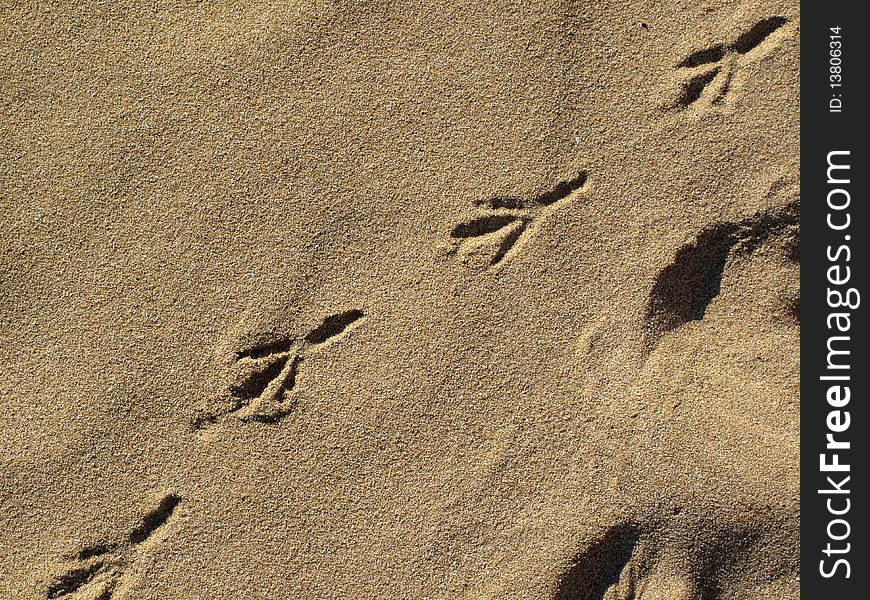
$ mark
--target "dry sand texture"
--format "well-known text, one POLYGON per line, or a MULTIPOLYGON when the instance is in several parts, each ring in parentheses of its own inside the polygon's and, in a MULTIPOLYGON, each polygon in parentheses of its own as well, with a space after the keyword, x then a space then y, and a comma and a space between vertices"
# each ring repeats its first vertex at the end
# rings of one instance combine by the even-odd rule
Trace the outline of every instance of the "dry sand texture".
POLYGON ((793 1, 279 2, 275 1, 5 2, 2 11, 2 213, 0 315, 0 597, 13 600, 301 598, 767 599, 798 597, 798 163, 799 13, 793 1))

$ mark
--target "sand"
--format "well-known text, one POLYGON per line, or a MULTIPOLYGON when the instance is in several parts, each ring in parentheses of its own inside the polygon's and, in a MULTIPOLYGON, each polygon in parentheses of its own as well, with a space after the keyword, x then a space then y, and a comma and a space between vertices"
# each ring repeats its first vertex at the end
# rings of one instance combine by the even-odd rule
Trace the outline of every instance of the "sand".
POLYGON ((13 2, 2 10, 2 173, 0 177, 0 599, 131 599, 328 598, 757 599, 798 598, 799 58, 797 2, 339 2, 13 2))

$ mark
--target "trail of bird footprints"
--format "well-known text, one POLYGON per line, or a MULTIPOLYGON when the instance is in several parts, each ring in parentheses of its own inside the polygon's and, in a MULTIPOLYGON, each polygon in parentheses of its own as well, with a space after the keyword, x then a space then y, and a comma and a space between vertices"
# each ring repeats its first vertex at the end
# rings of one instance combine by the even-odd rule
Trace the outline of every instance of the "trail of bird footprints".
POLYGON ((450 234, 454 244, 449 252, 450 256, 461 253, 476 252, 486 248, 491 251, 489 266, 493 267, 512 256, 519 248, 523 237, 534 223, 541 220, 559 204, 585 185, 588 174, 584 171, 579 173, 574 179, 560 183, 550 191, 532 198, 510 197, 496 197, 476 201, 475 205, 481 210, 475 217, 456 226, 450 234))
POLYGON ((789 20, 780 16, 773 16, 762 20, 743 32, 730 43, 718 43, 690 54, 677 64, 678 94, 676 100, 665 109, 670 110, 684 110, 696 106, 703 110, 727 103, 735 80, 743 67, 777 45, 783 37, 779 34, 789 20))
POLYGON ((267 423, 276 423, 293 411, 296 405, 292 397, 300 367, 306 356, 319 351, 338 341, 347 333, 361 323, 365 316, 363 311, 354 309, 327 317, 320 325, 300 339, 281 339, 236 353, 235 361, 230 368, 228 387, 218 400, 219 408, 208 410, 196 417, 193 428, 199 429, 213 423, 226 416, 232 416, 240 420, 267 423))
MULTIPOLYGON (((664 334, 692 320, 702 319, 710 302, 719 294, 723 271, 732 253, 749 253, 771 237, 786 236, 797 247, 799 219, 799 200, 776 212, 760 214, 740 222, 714 225, 701 232, 693 242, 678 251, 673 262, 660 273, 650 297, 646 316, 647 350, 652 350, 664 334)), ((294 394, 301 366, 309 355, 325 350, 363 322, 366 313, 355 309, 327 316, 322 323, 302 337, 277 339, 235 352, 227 372, 226 386, 214 403, 195 417, 193 427, 198 430, 228 417, 245 422, 276 423, 295 410, 294 394)), ((69 569, 49 582, 44 593, 45 599, 109 600, 121 591, 132 565, 153 545, 158 544, 182 499, 170 493, 123 539, 89 546, 68 557, 69 569)), ((583 170, 575 178, 560 183, 545 193, 531 197, 497 196, 473 202, 478 213, 452 228, 449 255, 488 254, 488 267, 493 269, 516 254, 530 230, 587 183, 587 173, 583 170)), ((675 65, 679 93, 667 110, 708 109, 727 102, 734 78, 745 64, 780 42, 782 29, 789 20, 775 16, 761 20, 728 43, 718 43, 689 54, 675 65)), ((658 585, 632 565, 639 538, 638 530, 631 525, 616 528, 590 549, 565 573, 554 598, 603 598, 607 600, 634 598, 643 586, 654 588, 658 585)))
POLYGON ((129 533, 125 539, 87 547, 68 558, 73 564, 65 573, 56 577, 48 584, 45 594, 45 599, 94 600, 109 600, 122 590, 125 576, 134 562, 149 548, 159 543, 181 500, 178 496, 170 494, 163 497, 155 508, 144 516, 140 523, 129 533))

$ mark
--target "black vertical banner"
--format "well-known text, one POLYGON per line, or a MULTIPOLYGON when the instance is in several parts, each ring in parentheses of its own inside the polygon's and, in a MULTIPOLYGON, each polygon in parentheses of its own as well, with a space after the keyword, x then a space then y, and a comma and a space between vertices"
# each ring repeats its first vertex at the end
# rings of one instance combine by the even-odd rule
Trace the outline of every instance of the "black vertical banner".
POLYGON ((868 67, 868 31, 861 13, 867 11, 864 2, 803 2, 801 8, 801 358, 801 593, 804 598, 835 598, 839 600, 866 598, 870 587, 867 528, 870 426, 867 407, 870 366, 867 355, 868 332, 865 302, 869 302, 867 237, 870 232, 870 213, 867 209, 868 156, 864 115, 869 106, 865 80, 868 67))

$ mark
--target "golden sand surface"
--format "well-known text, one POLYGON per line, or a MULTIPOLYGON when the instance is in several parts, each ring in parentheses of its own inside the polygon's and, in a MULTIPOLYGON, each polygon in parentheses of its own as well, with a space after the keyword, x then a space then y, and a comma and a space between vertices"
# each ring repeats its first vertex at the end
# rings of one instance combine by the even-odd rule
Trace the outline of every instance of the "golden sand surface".
POLYGON ((795 0, 384 2, 154 0, 150 2, 6 0, 1 11, 2 117, 0 197, 0 599, 507 599, 684 600, 798 598, 799 520, 799 13, 795 0))

